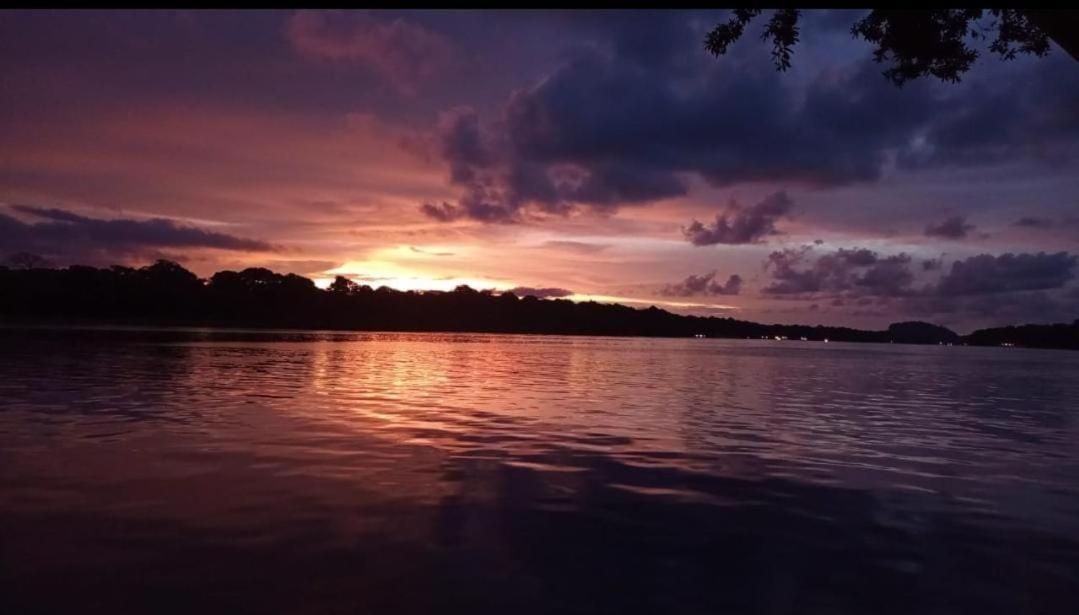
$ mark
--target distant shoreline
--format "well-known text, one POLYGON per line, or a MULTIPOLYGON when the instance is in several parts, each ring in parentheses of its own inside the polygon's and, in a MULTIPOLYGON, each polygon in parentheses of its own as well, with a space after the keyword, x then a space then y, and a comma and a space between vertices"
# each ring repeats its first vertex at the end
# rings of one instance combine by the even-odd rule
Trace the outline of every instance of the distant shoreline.
POLYGON ((515 295, 511 292, 479 291, 463 285, 452 291, 400 291, 385 287, 374 289, 339 276, 327 289, 318 289, 310 279, 292 274, 283 275, 261 268, 219 272, 204 280, 174 262, 162 261, 143 268, 113 267, 107 270, 75 265, 64 269, 0 269, 0 324, 28 327, 128 327, 422 333, 463 333, 668 338, 768 339, 797 341, 1029 347, 1079 350, 1079 319, 1072 324, 1034 325, 978 330, 963 336, 939 325, 915 321, 895 323, 880 331, 818 325, 764 324, 725 317, 680 315, 653 306, 646 308, 515 295))
MULTIPOLYGON (((395 334, 448 335, 517 336, 626 339, 696 339, 696 336, 673 335, 578 333, 462 330, 371 329, 342 329, 291 327, 198 324, 174 324, 128 323, 97 321, 78 322, 64 321, 26 321, 22 322, 0 322, 0 330, 15 331, 63 331, 155 333, 228 333, 345 334, 395 334)), ((732 341, 779 342, 783 343, 792 342, 810 344, 837 344, 925 346, 988 348, 1001 347, 1005 345, 959 343, 937 344, 895 341, 863 340, 806 340, 789 338, 777 340, 773 337, 706 337, 702 339, 732 341)), ((1076 350, 1076 348, 1063 348, 1028 346, 1010 344, 1008 348, 1036 350, 1076 350)))

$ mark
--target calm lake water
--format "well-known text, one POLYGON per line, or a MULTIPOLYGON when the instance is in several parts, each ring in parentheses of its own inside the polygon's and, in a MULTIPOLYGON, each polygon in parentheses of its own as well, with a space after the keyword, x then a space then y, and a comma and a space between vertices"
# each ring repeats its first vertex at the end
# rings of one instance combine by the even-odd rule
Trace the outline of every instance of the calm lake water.
POLYGON ((1079 600, 1079 353, 1014 349, 786 342, 477 335, 203 331, 0 331, 0 612, 443 613, 1078 613, 1079 600))

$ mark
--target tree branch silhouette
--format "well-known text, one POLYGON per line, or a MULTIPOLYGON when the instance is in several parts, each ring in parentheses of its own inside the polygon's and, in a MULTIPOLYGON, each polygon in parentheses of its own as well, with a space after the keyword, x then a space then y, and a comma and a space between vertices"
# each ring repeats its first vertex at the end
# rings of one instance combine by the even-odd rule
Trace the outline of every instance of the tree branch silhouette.
MULTIPOLYGON (((924 76, 932 76, 947 82, 958 82, 980 56, 974 45, 977 41, 988 40, 995 34, 987 49, 1005 61, 1027 54, 1042 57, 1049 53, 1050 39, 1079 61, 1079 10, 969 9, 922 9, 916 10, 874 9, 851 26, 851 35, 873 44, 873 60, 887 66, 882 75, 897 86, 924 76)), ((792 48, 799 40, 799 9, 778 9, 771 15, 760 38, 773 43, 772 58, 777 70, 785 72, 791 65, 792 48)), ((763 12, 759 9, 734 9, 729 20, 714 27, 705 38, 705 48, 716 56, 724 55, 732 44, 743 36, 748 25, 763 12)))

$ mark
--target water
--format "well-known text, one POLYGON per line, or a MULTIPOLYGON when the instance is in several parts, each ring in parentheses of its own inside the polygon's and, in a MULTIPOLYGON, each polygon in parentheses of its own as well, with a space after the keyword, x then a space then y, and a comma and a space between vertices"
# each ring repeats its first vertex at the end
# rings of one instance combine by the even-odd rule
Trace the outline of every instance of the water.
POLYGON ((548 613, 1076 613, 1079 606, 1079 353, 1011 349, 788 342, 473 335, 119 330, 39 331, 0 330, 0 612, 406 613, 419 612, 548 613))

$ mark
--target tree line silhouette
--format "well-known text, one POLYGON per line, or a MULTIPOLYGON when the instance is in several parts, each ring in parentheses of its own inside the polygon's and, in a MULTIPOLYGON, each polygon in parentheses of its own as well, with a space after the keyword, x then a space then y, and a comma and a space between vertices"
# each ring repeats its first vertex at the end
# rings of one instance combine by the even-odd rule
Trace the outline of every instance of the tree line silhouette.
POLYGON ((964 338, 943 327, 921 322, 896 323, 883 332, 840 327, 764 324, 721 317, 678 315, 653 307, 641 309, 615 304, 539 298, 460 286, 452 291, 400 291, 386 287, 372 288, 339 276, 323 291, 312 280, 295 274, 279 274, 264 268, 217 272, 205 281, 175 262, 161 260, 142 268, 74 266, 50 269, 36 262, 17 268, 0 266, 0 316, 9 323, 100 323, 104 324, 408 331, 474 332, 675 337, 777 338, 860 342, 1001 345, 1079 349, 1079 320, 1069 325, 1038 325, 980 330, 964 338))

